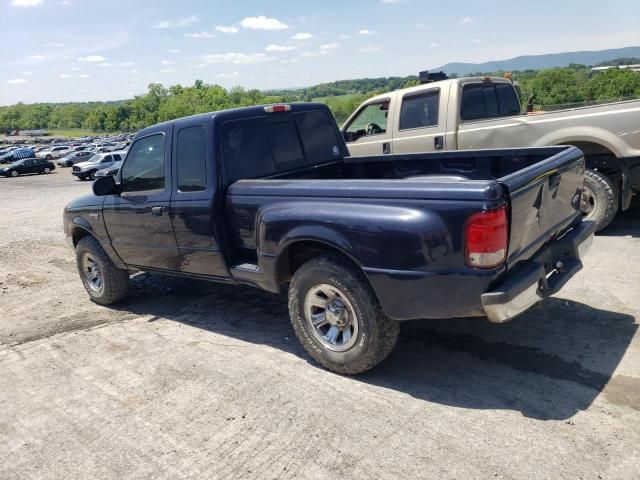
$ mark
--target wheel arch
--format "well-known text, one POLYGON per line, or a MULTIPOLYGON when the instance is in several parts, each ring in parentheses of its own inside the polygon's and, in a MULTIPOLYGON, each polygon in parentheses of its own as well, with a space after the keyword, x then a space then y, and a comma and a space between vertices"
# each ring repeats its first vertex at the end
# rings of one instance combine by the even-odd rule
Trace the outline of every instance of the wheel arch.
POLYGON ((303 238, 293 240, 286 244, 281 250, 277 257, 275 272, 277 285, 281 285, 288 282, 302 265, 308 261, 320 255, 334 255, 364 273, 362 266, 355 258, 342 247, 323 239, 311 238, 303 238))

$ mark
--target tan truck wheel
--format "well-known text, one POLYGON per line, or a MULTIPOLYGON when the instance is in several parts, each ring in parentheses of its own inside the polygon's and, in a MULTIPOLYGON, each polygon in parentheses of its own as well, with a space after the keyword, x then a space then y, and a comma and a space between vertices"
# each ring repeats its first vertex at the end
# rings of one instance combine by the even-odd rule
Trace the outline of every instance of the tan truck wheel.
POLYGON ((618 201, 614 185, 608 177, 600 172, 592 170, 586 170, 583 194, 582 198, 581 207, 585 220, 591 220, 596 222, 596 231, 600 231, 610 224, 617 212, 618 208, 618 201))

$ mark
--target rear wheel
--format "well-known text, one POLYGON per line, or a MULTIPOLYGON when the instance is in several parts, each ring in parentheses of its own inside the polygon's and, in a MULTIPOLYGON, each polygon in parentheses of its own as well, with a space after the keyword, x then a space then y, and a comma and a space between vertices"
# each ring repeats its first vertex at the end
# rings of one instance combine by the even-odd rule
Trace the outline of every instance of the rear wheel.
POLYGON ((294 331, 305 349, 313 359, 329 370, 342 374, 357 374, 367 371, 385 359, 393 349, 397 341, 399 333, 399 322, 389 319, 383 312, 375 295, 362 272, 338 257, 327 255, 314 258, 306 263, 297 270, 291 282, 289 292, 289 312, 294 331))
POLYGON ((95 302, 102 305, 109 305, 117 302, 126 296, 129 288, 129 273, 125 270, 118 269, 94 237, 85 236, 78 243, 76 247, 76 263, 83 284, 91 299, 95 302))
POLYGON ((17 177, 19 174, 16 170, 12 170, 11 172, 11 176, 13 177, 17 177))
POLYGON ((610 224, 617 212, 618 208, 618 200, 615 187, 611 180, 605 175, 600 172, 592 170, 586 170, 581 206, 584 219, 596 222, 596 231, 600 231, 610 224))
POLYGON ((48 174, 51 172, 51 171, 49 167, 45 167, 43 171, 43 173, 48 174))

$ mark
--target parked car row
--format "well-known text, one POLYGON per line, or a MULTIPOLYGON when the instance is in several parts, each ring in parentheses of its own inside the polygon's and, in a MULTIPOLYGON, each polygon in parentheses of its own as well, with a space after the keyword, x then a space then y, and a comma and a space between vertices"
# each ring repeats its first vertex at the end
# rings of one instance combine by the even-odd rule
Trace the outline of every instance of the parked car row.
POLYGON ((0 148, 0 165, 8 165, 0 170, 0 176, 12 177, 24 174, 35 173, 49 173, 57 167, 74 167, 72 174, 81 180, 93 179, 100 170, 107 169, 108 171, 98 176, 112 175, 116 174, 129 146, 132 135, 121 135, 112 137, 83 137, 70 140, 64 143, 55 142, 47 145, 14 144, 0 148), (23 160, 34 160, 28 162, 23 160))

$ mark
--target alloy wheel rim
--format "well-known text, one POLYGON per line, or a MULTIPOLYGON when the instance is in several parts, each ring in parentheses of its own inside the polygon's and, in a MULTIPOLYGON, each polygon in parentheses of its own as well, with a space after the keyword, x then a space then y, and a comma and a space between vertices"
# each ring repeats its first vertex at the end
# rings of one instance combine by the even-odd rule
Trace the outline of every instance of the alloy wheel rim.
POLYGON ((320 284, 310 288, 305 297, 304 306, 305 318, 314 336, 323 346, 332 351, 343 352, 348 350, 354 346, 357 340, 359 328, 359 320, 354 308, 344 292, 332 285, 326 284, 320 284))
POLYGON ((593 191, 589 188, 585 186, 583 190, 581 201, 581 209, 583 216, 587 218, 594 213, 596 203, 596 199, 593 191))
POLYGON ((82 258, 82 266, 83 274, 88 285, 91 290, 97 293, 102 292, 104 285, 104 281, 102 272, 100 266, 92 255, 88 253, 85 253, 82 258))

